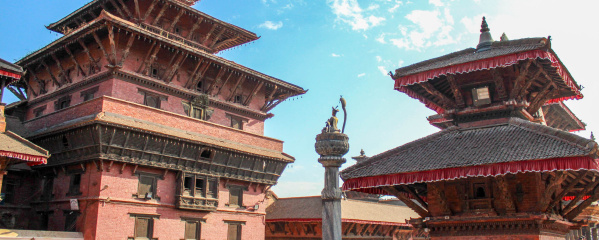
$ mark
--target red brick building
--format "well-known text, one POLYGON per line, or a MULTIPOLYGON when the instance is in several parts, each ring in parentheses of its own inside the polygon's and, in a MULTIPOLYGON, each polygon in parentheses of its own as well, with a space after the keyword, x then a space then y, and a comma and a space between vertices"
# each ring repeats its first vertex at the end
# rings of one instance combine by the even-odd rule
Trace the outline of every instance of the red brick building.
POLYGON ((392 76, 396 90, 418 100, 438 113, 427 118, 431 124, 440 128, 439 132, 376 155, 347 168, 340 174, 344 181, 343 189, 369 193, 394 195, 419 214, 420 218, 410 221, 415 227, 429 230, 431 239, 447 240, 520 239, 563 239, 577 237, 580 233, 568 234, 573 229, 578 229, 588 223, 579 218, 586 208, 599 199, 599 158, 597 142, 568 132, 583 129, 584 125, 562 102, 566 100, 582 98, 581 89, 551 47, 551 38, 532 38, 509 40, 504 34, 499 41, 493 41, 484 17, 478 46, 397 69, 392 76))
POLYGON ((13 175, 21 184, 19 188, 23 201, 0 207, 12 211, 19 216, 16 228, 79 231, 88 239, 264 239, 265 193, 294 158, 283 152, 283 141, 263 136, 265 120, 273 116, 269 111, 289 97, 306 93, 302 88, 216 56, 217 52, 258 39, 256 34, 214 18, 191 7, 196 1, 172 0, 94 0, 47 27, 65 36, 17 61, 28 72, 12 87, 26 91, 22 101, 8 106, 7 113, 21 120, 9 127, 24 130, 22 135, 52 153, 47 165, 13 175))

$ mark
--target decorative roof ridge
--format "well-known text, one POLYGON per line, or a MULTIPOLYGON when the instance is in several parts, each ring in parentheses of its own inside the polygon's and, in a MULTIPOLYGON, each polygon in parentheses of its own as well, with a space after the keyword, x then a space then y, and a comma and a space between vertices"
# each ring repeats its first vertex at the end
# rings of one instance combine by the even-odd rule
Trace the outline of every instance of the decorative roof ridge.
POLYGON ((447 134, 456 131, 458 131, 462 128, 455 126, 450 127, 440 131, 424 137, 417 139, 394 148, 381 153, 375 155, 361 162, 357 162, 357 163, 341 171, 341 178, 344 179, 343 175, 352 171, 358 170, 369 165, 374 164, 388 156, 395 155, 399 153, 407 151, 412 148, 418 146, 426 144, 435 140, 447 134))
POLYGON ((448 59, 453 57, 462 55, 466 53, 471 53, 476 52, 476 48, 469 48, 454 52, 434 58, 415 63, 404 67, 399 68, 395 70, 395 74, 391 78, 395 79, 400 76, 402 71, 408 71, 435 62, 442 60, 448 59))

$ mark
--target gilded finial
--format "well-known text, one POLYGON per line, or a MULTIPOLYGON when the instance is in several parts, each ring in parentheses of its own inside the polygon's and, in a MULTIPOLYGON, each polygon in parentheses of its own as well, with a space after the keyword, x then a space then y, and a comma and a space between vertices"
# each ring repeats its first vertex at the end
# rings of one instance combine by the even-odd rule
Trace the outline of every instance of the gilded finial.
POLYGON ((492 43, 493 43, 493 39, 491 35, 490 30, 487 24, 486 19, 484 16, 483 18, 480 32, 481 32, 479 40, 479 44, 477 46, 477 52, 485 51, 491 49, 492 43))
POLYGON ((509 40, 505 32, 501 35, 500 40, 501 41, 509 41, 509 40))

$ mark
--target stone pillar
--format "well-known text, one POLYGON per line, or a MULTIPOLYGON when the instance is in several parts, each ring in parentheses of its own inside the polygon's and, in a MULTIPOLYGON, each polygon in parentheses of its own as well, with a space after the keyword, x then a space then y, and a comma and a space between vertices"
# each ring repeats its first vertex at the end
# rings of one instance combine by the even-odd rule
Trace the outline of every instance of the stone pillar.
POLYGON ((315 150, 321 157, 317 160, 322 164, 325 169, 325 179, 324 188, 321 194, 323 207, 322 218, 322 240, 342 240, 341 211, 341 200, 342 192, 339 187, 339 167, 347 161, 343 157, 349 150, 348 136, 342 133, 336 132, 324 132, 316 136, 315 150))

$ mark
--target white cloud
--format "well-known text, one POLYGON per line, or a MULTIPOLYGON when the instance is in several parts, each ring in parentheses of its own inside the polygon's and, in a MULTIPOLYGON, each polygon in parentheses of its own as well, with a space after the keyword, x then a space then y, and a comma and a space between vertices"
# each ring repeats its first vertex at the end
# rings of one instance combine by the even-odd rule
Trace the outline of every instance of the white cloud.
POLYGON ((396 1, 396 4, 392 7, 388 9, 388 12, 393 13, 395 13, 399 7, 403 4, 401 1, 396 1))
POLYGON ((382 61, 382 57, 380 56, 376 56, 376 58, 377 62, 381 62, 382 61))
POLYGON ((384 66, 378 66, 379 71, 385 76, 387 76, 389 71, 388 72, 384 66))
POLYGON ((414 24, 412 25, 398 27, 403 37, 392 39, 388 39, 391 43, 399 48, 409 50, 419 50, 432 46, 441 46, 454 43, 457 41, 450 35, 453 29, 454 20, 448 9, 445 9, 442 15, 439 10, 426 11, 424 10, 414 10, 404 17, 414 24))
POLYGON ((401 59, 398 63, 398 67, 402 67, 404 63, 403 59, 402 61, 401 59))
POLYGON ((378 25, 386 19, 383 17, 377 17, 373 15, 366 17, 362 14, 363 10, 358 4, 357 0, 327 0, 334 13, 337 17, 336 21, 339 21, 350 25, 353 30, 358 31, 363 30, 367 30, 372 27, 378 25))
POLYGON ((343 55, 335 54, 337 53, 332 53, 331 56, 334 57, 340 57, 343 55))
POLYGON ((265 21, 265 22, 259 25, 259 27, 268 29, 272 30, 276 30, 282 27, 283 25, 284 24, 280 21, 276 22, 269 21, 265 21))
POLYGON ((444 4, 441 0, 429 0, 429 4, 433 5, 437 7, 441 7, 445 5, 444 4))
POLYGON ((370 11, 375 10, 381 7, 379 6, 381 5, 376 4, 372 4, 365 10, 370 11))
POLYGON ((366 39, 368 39, 368 36, 365 34, 363 34, 363 37, 366 39))
POLYGON ((387 34, 383 33, 379 36, 379 37, 375 39, 377 42, 384 44, 386 44, 385 35, 387 34))
POLYGON ((319 195, 323 187, 323 183, 318 181, 313 182, 303 181, 298 181, 294 182, 288 181, 280 181, 271 189, 280 197, 293 197, 308 196, 312 196, 319 195))
POLYGON ((480 27, 482 20, 483 14, 479 14, 481 15, 477 15, 470 18, 468 17, 463 17, 460 21, 465 27, 467 32, 475 34, 480 32, 480 27))
POLYGON ((366 74, 367 73, 361 73, 356 76, 359 78, 364 77, 366 74))

